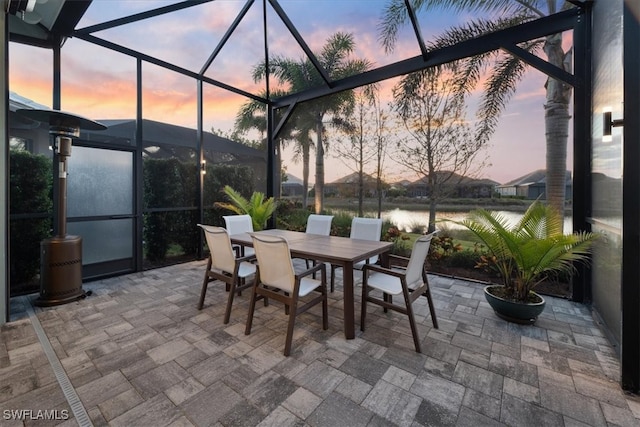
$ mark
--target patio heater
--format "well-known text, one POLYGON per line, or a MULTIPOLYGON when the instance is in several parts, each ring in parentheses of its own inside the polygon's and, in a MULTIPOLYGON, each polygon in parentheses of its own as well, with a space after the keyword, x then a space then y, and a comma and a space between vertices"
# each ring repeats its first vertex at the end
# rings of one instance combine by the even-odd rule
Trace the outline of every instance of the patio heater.
POLYGON ((67 235, 66 213, 67 203, 67 159, 71 156, 72 142, 72 137, 79 137, 80 129, 91 130, 105 130, 106 126, 86 118, 65 112, 53 110, 21 109, 16 112, 35 121, 49 124, 49 133, 53 138, 54 163, 57 159, 59 189, 57 198, 54 202, 56 214, 54 220, 57 224, 57 234, 50 238, 44 239, 40 244, 40 294, 34 303, 38 306, 51 306, 63 304, 83 298, 87 295, 82 289, 82 240, 80 236, 67 235))

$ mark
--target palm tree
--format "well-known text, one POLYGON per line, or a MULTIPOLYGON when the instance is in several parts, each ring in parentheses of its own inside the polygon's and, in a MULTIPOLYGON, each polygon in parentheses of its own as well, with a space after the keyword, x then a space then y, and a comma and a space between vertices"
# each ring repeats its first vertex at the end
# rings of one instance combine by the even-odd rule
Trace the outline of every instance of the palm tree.
MULTIPOLYGON (((296 128, 299 132, 301 144, 309 144, 308 132, 315 132, 316 140, 315 211, 319 214, 323 209, 324 177, 324 119, 327 114, 342 115, 349 111, 353 106, 353 94, 350 90, 335 94, 302 104, 297 107, 290 121, 290 127, 296 128)), ((330 36, 317 58, 320 64, 330 79, 336 80, 366 71, 370 66, 369 61, 357 59, 350 59, 349 55, 353 52, 355 46, 352 34, 338 32, 330 36)), ((293 93, 324 85, 324 81, 310 60, 296 60, 277 56, 269 59, 269 74, 274 76, 293 93)), ((264 62, 254 68, 253 76, 256 83, 265 78, 266 74, 266 66, 264 62)), ((307 168, 309 159, 304 156, 306 146, 302 145, 303 161, 303 168, 307 168)))
MULTIPOLYGON (((439 48, 549 15, 573 7, 569 2, 561 0, 412 0, 412 5, 416 11, 449 8, 458 12, 487 13, 499 17, 491 20, 477 19, 471 20, 465 26, 451 28, 433 42, 430 47, 439 48)), ((506 104, 515 91, 518 82, 524 74, 527 65, 514 56, 495 51, 466 59, 456 77, 460 96, 465 96, 475 87, 481 76, 481 71, 490 66, 492 71, 485 85, 485 90, 478 114, 480 121, 477 130, 477 138, 482 141, 490 137, 497 125, 499 117, 506 104)), ((547 202, 559 212, 564 212, 568 128, 570 119, 569 108, 572 86, 549 77, 546 83, 545 123, 546 145, 546 194, 547 202)), ((519 46, 533 54, 543 51, 551 64, 570 73, 572 49, 564 50, 562 46, 562 34, 552 34, 541 40, 533 40, 519 46)), ((398 29, 408 17, 404 1, 394 0, 387 8, 381 24, 381 40, 386 49, 392 49, 396 39, 398 29)))

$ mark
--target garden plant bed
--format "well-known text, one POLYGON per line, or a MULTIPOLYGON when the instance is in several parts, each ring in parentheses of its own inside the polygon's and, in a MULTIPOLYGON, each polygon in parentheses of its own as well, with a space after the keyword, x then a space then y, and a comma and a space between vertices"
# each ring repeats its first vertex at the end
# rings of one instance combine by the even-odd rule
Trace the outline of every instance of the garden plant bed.
MULTIPOLYGON (((437 274, 450 277, 475 281, 481 285, 496 284, 502 283, 496 276, 481 270, 457 267, 453 267, 434 265, 428 266, 429 273, 437 274)), ((542 282, 536 286, 534 290, 539 294, 546 295, 568 299, 571 297, 571 289, 569 284, 558 281, 549 281, 542 282)))

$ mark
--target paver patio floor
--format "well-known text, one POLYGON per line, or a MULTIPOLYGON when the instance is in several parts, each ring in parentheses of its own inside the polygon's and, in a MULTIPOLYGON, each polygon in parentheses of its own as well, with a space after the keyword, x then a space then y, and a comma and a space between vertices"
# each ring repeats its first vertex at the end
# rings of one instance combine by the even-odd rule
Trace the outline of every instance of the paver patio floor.
MULTIPOLYGON (((588 306, 547 296, 547 307, 534 326, 513 325, 497 318, 484 299, 482 285, 457 279, 429 275, 440 328, 433 329, 425 297, 414 304, 424 354, 415 353, 406 316, 369 306, 366 329, 350 341, 343 335, 341 283, 338 276, 336 293, 330 294, 329 329, 322 331, 319 305, 297 318, 291 357, 282 356, 287 318, 280 304, 257 305, 252 334, 244 335, 249 291, 236 298, 229 325, 222 324, 226 294, 220 282, 210 283, 203 311, 196 310, 205 264, 204 260, 83 284, 93 294, 81 301, 50 308, 32 307, 37 294, 11 299, 12 321, 0 329, 0 425, 223 426, 448 426, 506 425, 511 426, 640 426, 640 397, 623 393, 619 386, 619 366, 614 349, 593 319, 588 306)), ((356 294, 356 312, 359 316, 360 296, 356 294)))

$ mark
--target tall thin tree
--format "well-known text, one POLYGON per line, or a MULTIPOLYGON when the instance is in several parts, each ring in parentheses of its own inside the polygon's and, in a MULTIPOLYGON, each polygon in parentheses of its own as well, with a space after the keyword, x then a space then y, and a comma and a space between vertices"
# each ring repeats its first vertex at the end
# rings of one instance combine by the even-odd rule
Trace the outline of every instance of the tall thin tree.
MULTIPOLYGON (((315 212, 320 213, 324 208, 324 163, 325 153, 324 134, 325 130, 324 121, 326 115, 346 115, 353 106, 353 91, 344 91, 299 105, 296 109, 292 118, 294 122, 292 126, 299 129, 304 129, 311 124, 316 137, 315 147, 316 151, 315 170, 315 212)), ((347 33, 338 32, 330 36, 320 53, 316 55, 319 63, 331 80, 336 80, 363 72, 370 68, 370 63, 366 60, 349 58, 356 47, 352 35, 347 33)), ((295 60, 285 57, 275 56, 269 60, 270 74, 276 78, 292 92, 297 92, 314 87, 325 85, 325 81, 309 59, 295 60)), ((256 82, 264 79, 266 72, 266 63, 261 63, 254 68, 253 77, 256 82)))
MULTIPOLYGON (((431 44, 431 48, 449 46, 461 41, 506 28, 574 7, 570 2, 563 0, 410 0, 415 11, 452 10, 462 13, 487 13, 495 19, 472 19, 464 25, 447 30, 431 44)), ((466 59, 457 75, 457 88, 462 96, 468 94, 478 83, 485 68, 490 67, 491 71, 487 81, 478 115, 480 121, 477 130, 477 138, 489 138, 495 129, 501 114, 528 66, 514 56, 496 51, 466 59)), ((566 164, 568 129, 570 118, 569 109, 572 87, 549 76, 545 85, 546 99, 544 106, 546 145, 546 201, 560 212, 564 212, 566 180, 566 164)), ((563 47, 562 34, 552 34, 543 39, 522 43, 520 47, 534 54, 545 53, 550 63, 570 73, 572 49, 563 47)), ((380 27, 380 40, 387 50, 394 47, 399 28, 407 22, 408 13, 404 0, 391 0, 385 11, 380 27)))

